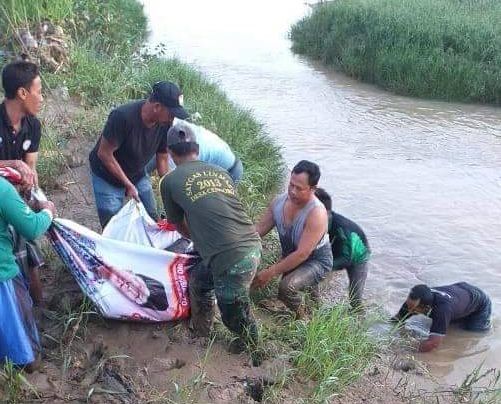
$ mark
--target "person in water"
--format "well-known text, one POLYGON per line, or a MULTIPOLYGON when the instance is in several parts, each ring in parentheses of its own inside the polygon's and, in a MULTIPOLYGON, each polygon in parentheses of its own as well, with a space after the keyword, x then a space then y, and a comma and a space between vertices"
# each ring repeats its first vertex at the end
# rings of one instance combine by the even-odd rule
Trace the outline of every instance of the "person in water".
POLYGON ((320 177, 320 170, 317 164, 302 159, 292 170, 287 192, 280 195, 273 200, 256 226, 259 235, 263 237, 276 226, 279 235, 282 252, 282 259, 257 274, 253 282, 253 288, 260 288, 266 285, 274 277, 281 276, 278 292, 278 298, 300 318, 304 317, 305 309, 301 291, 309 290, 316 287, 332 268, 333 260, 332 252, 327 231, 328 223, 328 216, 325 208, 315 195, 315 191, 320 177))
POLYGON ((411 289, 406 301, 392 320, 401 322, 415 314, 424 314, 431 318, 432 322, 428 339, 421 342, 419 348, 419 352, 428 352, 438 347, 445 336, 451 322, 460 323, 464 329, 471 331, 488 331, 491 327, 491 318, 492 306, 490 298, 480 289, 465 282, 453 284, 431 288, 425 284, 416 285, 411 289))
POLYGON ((327 211, 328 217, 328 232, 333 254, 333 270, 336 271, 345 269, 347 273, 349 281, 349 294, 350 304, 352 308, 356 309, 361 307, 363 293, 368 272, 368 262, 371 253, 367 238, 361 227, 349 219, 333 211, 332 210, 332 201, 330 195, 322 188, 317 188, 314 195, 323 203, 327 211))

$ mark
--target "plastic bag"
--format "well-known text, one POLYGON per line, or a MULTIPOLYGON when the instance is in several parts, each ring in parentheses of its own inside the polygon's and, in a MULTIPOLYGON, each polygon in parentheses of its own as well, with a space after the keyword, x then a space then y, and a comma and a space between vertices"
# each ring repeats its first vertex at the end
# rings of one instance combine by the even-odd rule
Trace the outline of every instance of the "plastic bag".
POLYGON ((143 204, 131 199, 109 222, 103 231, 102 235, 107 238, 124 241, 140 245, 151 246, 160 249, 165 249, 171 245, 182 237, 174 228, 165 222, 157 223, 149 216, 145 209, 143 204))

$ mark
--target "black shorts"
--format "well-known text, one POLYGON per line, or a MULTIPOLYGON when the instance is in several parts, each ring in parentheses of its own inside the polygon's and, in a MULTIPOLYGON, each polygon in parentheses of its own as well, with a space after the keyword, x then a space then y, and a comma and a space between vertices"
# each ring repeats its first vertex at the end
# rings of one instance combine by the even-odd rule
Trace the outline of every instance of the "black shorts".
POLYGON ((469 284, 467 289, 468 289, 474 301, 478 302, 478 309, 474 312, 468 316, 461 320, 463 326, 466 330, 473 331, 488 331, 491 327, 492 303, 489 297, 480 289, 469 284))

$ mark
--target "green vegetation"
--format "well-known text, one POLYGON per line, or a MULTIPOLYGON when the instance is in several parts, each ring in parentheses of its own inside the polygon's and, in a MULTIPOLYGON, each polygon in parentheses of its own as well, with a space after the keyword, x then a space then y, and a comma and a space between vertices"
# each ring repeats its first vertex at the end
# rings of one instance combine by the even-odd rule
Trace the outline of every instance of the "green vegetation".
POLYGON ((400 94, 447 100, 501 104, 501 2, 494 0, 426 0, 419 1, 382 0, 336 0, 315 7, 310 15, 304 18, 293 26, 290 34, 295 52, 313 57, 338 68, 354 77, 377 85, 400 94))
POLYGON ((348 386, 361 377, 372 362, 376 353, 390 342, 375 337, 368 332, 370 326, 376 322, 381 321, 380 313, 369 313, 363 316, 358 316, 349 312, 349 307, 343 304, 339 304, 333 307, 322 307, 314 311, 309 321, 296 321, 287 315, 281 316, 275 315, 268 320, 264 317, 261 332, 263 340, 263 348, 267 356, 274 358, 283 358, 284 362, 291 362, 294 367, 290 369, 285 368, 277 386, 266 393, 269 402, 279 402, 280 392, 275 389, 291 383, 305 384, 304 380, 311 380, 315 383, 309 388, 304 387, 306 395, 305 401, 319 403, 328 402, 329 398, 340 393, 348 386))
POLYGON ((339 305, 331 309, 318 310, 309 323, 300 323, 296 331, 296 337, 300 344, 300 348, 294 360, 298 370, 308 377, 317 382, 312 397, 317 401, 323 401, 335 392, 338 392, 361 376, 366 368, 371 362, 376 351, 376 341, 367 334, 367 323, 361 322, 355 317, 350 315, 346 306, 339 305))
POLYGON ((21 403, 26 395, 26 391, 37 398, 39 398, 37 393, 33 386, 29 383, 20 371, 10 362, 6 362, 0 369, 0 402, 17 403, 21 403))

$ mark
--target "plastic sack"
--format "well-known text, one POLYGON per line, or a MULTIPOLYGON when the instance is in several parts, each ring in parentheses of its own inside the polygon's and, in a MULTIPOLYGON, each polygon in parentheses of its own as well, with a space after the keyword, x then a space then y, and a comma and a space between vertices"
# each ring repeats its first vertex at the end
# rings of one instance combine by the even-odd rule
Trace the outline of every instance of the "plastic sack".
POLYGON ((407 331, 411 333, 411 335, 418 339, 426 339, 429 337, 430 327, 431 329, 432 320, 428 317, 422 314, 418 314, 410 317, 406 320, 404 327, 407 331))
POLYGON ((171 245, 182 237, 175 229, 165 222, 157 223, 149 216, 143 204, 131 199, 116 215, 114 215, 104 229, 102 235, 107 238, 124 241, 145 246, 151 246, 160 249, 165 249, 171 245))
POLYGON ((189 303, 187 290, 188 282, 188 270, 193 259, 190 255, 173 253, 150 247, 107 238, 69 220, 55 219, 48 235, 52 245, 78 283, 85 295, 92 301, 103 316, 112 319, 150 321, 168 321, 189 317, 189 303))

